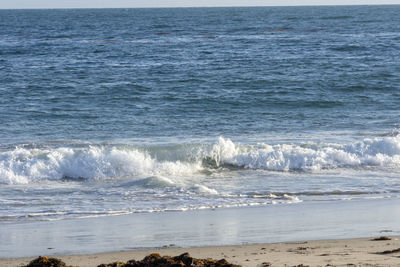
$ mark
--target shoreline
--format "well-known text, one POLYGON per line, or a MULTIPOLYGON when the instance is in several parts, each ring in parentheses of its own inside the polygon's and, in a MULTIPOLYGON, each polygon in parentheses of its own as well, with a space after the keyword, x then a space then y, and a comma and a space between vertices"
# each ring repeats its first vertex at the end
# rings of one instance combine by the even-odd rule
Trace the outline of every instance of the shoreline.
POLYGON ((353 266, 361 266, 400 266, 400 230, 398 222, 400 221, 400 199, 379 199, 320 202, 306 202, 294 204, 179 212, 133 214, 73 220, 28 222, 11 224, 0 224, 0 267, 18 267, 39 256, 59 257, 68 265, 76 265, 80 267, 89 267, 117 261, 142 260, 145 256, 155 252, 162 255, 177 256, 185 252, 196 258, 226 259, 230 263, 239 264, 246 267, 255 266, 268 262, 275 266, 296 266, 300 264, 312 266, 353 266), (391 235, 391 240, 371 241, 372 238, 391 235), (395 252, 383 254, 375 254, 391 250, 395 252))
MULTIPOLYGON (((389 236, 385 235, 385 238, 374 237, 366 238, 322 240, 289 242, 262 244, 254 244, 230 246, 216 246, 184 248, 171 248, 138 250, 92 254, 78 255, 55 255, 54 257, 61 259, 68 265, 75 265, 81 267, 95 267, 103 263, 110 263, 118 261, 125 262, 132 259, 139 260, 152 253, 158 253, 162 255, 170 255, 175 256, 188 252, 192 257, 199 258, 225 259, 229 262, 235 264, 239 264, 244 267, 257 266, 296 266, 302 264, 307 266, 400 266, 400 236, 389 236)), ((0 258, 0 266, 5 267, 17 267, 28 264, 34 257, 26 258, 0 258)))
POLYGON ((43 221, 16 223, 6 223, 0 224, 0 258, 30 257, 41 255, 63 255, 92 254, 115 251, 124 251, 159 248, 175 246, 183 248, 273 243, 294 241, 373 237, 387 234, 400 236, 399 224, 400 220, 400 199, 372 199, 364 200, 320 202, 309 202, 263 206, 159 213, 143 213, 82 219, 54 221, 43 221))

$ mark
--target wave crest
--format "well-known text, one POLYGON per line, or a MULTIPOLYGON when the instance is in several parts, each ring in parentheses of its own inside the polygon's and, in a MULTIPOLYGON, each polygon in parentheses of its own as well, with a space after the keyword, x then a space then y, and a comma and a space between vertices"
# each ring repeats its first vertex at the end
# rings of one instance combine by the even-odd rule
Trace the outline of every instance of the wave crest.
POLYGON ((0 154, 0 182, 8 184, 23 183, 40 180, 83 179, 92 179, 133 176, 172 175, 189 175, 197 170, 201 167, 192 163, 177 161, 173 162, 167 161, 158 161, 147 153, 134 149, 124 149, 113 147, 104 147, 88 146, 90 147, 79 149, 61 147, 56 149, 34 149, 16 148, 15 150, 4 152, 0 154))
POLYGON ((302 145, 284 144, 270 145, 262 143, 251 147, 241 147, 228 140, 221 138, 216 146, 218 155, 214 158, 218 166, 226 164, 249 169, 261 169, 279 171, 288 171, 297 170, 312 171, 324 169, 371 166, 381 166, 400 167, 400 139, 397 135, 396 137, 391 137, 368 139, 348 145, 332 144, 306 144, 302 145))
POLYGON ((233 142, 229 139, 220 137, 215 144, 191 144, 145 148, 135 148, 131 146, 97 146, 91 145, 79 148, 73 147, 45 148, 47 149, 22 147, 0 152, 0 183, 7 184, 17 184, 33 182, 42 180, 83 179, 104 179, 128 177, 138 179, 154 176, 172 177, 211 173, 216 169, 227 169, 232 171, 239 168, 278 171, 313 171, 336 168, 360 168, 378 166, 396 168, 400 168, 400 136, 366 139, 350 144, 315 143, 297 144, 280 144, 272 145, 261 143, 254 145, 244 145, 233 142))

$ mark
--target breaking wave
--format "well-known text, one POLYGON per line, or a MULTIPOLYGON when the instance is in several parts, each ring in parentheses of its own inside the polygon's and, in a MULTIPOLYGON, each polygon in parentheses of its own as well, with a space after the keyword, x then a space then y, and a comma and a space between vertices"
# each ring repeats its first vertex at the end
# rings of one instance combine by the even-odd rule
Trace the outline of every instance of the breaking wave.
MULTIPOLYGON (((189 144, 168 146, 141 147, 114 145, 83 145, 79 147, 34 148, 25 146, 20 146, 0 152, 0 184, 20 184, 45 180, 108 179, 130 177, 138 180, 154 176, 166 177, 164 183, 169 183, 168 177, 188 177, 197 174, 206 174, 218 170, 234 171, 236 169, 248 169, 276 171, 313 171, 340 168, 362 168, 378 166, 392 168, 400 168, 400 136, 372 138, 349 144, 319 143, 291 144, 281 144, 271 145, 264 143, 253 145, 246 145, 233 142, 229 139, 220 137, 215 144, 189 144)), ((206 190, 199 186, 196 190, 206 190)))
POLYGON ((135 149, 101 146, 90 146, 82 148, 70 148, 64 147, 52 149, 28 149, 19 147, 11 151, 7 151, 0 154, 0 182, 9 184, 18 183, 27 183, 30 181, 45 180, 78 179, 97 179, 119 177, 138 177, 156 175, 188 175, 199 170, 200 166, 191 163, 178 161, 159 161, 152 157, 146 152, 135 149))
POLYGON ((295 170, 312 171, 324 169, 373 166, 400 167, 400 136, 392 137, 365 139, 363 141, 345 145, 335 144, 311 143, 300 145, 286 144, 270 145, 262 143, 246 149, 242 149, 230 140, 220 138, 219 143, 220 144, 216 160, 216 164, 228 164, 250 169, 260 169, 280 171, 290 171, 295 170))

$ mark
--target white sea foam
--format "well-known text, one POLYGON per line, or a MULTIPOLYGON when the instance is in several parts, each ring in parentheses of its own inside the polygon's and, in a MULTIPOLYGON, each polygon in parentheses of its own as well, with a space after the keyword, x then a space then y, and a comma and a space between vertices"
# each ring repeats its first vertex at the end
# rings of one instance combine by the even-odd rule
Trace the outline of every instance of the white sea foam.
POLYGON ((325 169, 344 168, 359 168, 377 166, 395 168, 400 168, 400 136, 367 139, 350 144, 313 143, 301 144, 281 144, 271 145, 263 143, 255 145, 248 145, 236 144, 229 139, 220 137, 215 144, 198 144, 156 148, 142 149, 130 147, 106 146, 88 146, 80 148, 66 147, 44 149, 20 147, 0 153, 0 183, 7 184, 21 184, 43 180, 58 180, 66 178, 107 179, 128 177, 138 179, 147 179, 145 182, 151 185, 161 184, 166 185, 175 183, 177 177, 191 177, 206 169, 212 171, 221 167, 233 170, 232 168, 257 169, 277 171, 317 171, 325 169))
POLYGON ((46 149, 35 149, 17 148, 14 150, 0 153, 0 182, 8 184, 27 183, 31 181, 46 180, 59 180, 65 178, 78 178, 93 179, 131 176, 130 177, 142 176, 167 175, 189 175, 196 171, 201 167, 197 164, 178 161, 158 161, 150 156, 146 152, 142 152, 135 149, 124 149, 113 147, 101 147, 91 146, 81 149, 66 148, 46 149))
POLYGON ((350 167, 377 166, 400 167, 400 136, 391 137, 368 139, 348 145, 330 144, 310 144, 304 145, 282 144, 275 145, 261 144, 251 147, 242 147, 227 139, 220 138, 218 143, 214 147, 215 159, 218 165, 228 164, 250 169, 261 169, 281 171, 298 170, 312 171, 324 169, 350 167))
POLYGON ((209 195, 216 195, 219 193, 216 190, 200 184, 196 184, 190 188, 191 190, 196 192, 197 193, 209 195))

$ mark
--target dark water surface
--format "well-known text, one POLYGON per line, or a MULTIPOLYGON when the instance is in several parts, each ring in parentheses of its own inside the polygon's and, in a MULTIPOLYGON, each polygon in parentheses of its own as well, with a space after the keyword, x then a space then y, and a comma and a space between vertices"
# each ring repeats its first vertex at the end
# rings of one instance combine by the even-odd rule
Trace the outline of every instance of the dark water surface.
POLYGON ((343 7, 301 7, 129 9, 43 10, 0 10, 0 126, 0 139, 2 143, 13 143, 64 139, 97 140, 134 139, 165 137, 196 138, 200 137, 237 136, 325 131, 389 131, 398 126, 400 70, 400 6, 347 6, 343 7))

